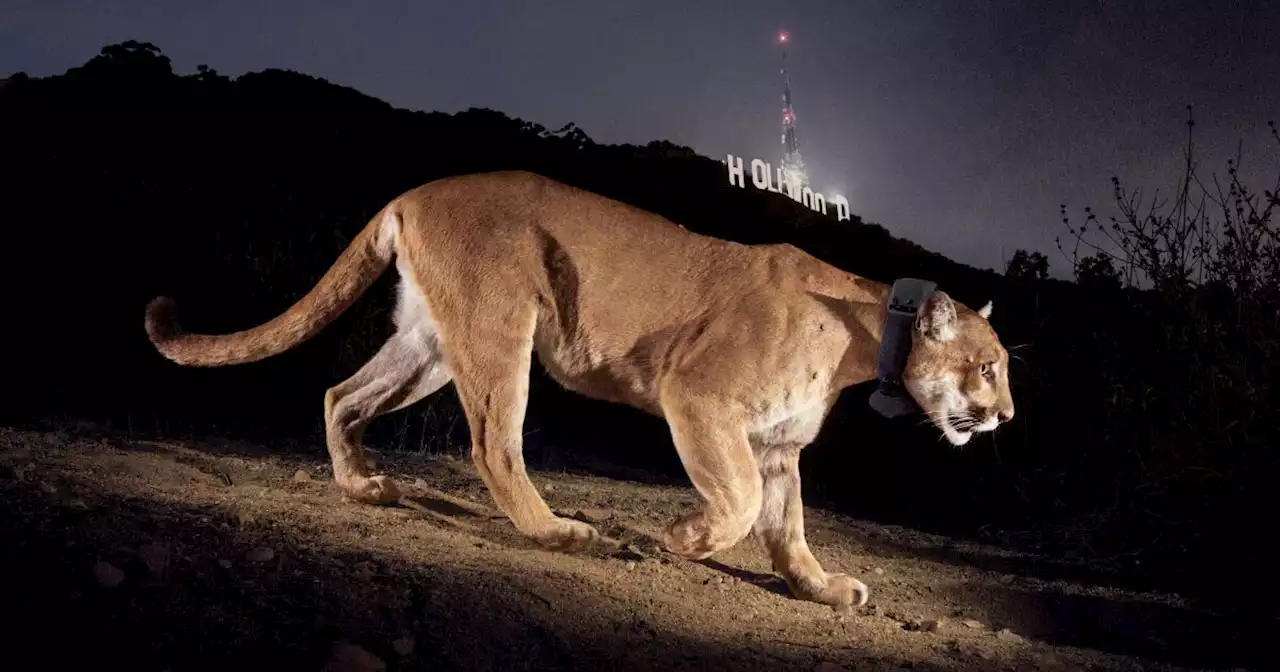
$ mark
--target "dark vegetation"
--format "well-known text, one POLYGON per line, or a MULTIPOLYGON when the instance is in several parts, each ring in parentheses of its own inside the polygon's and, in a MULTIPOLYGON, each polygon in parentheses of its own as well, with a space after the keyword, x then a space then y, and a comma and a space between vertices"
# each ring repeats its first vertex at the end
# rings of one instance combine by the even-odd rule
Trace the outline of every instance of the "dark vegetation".
MULTIPOLYGON (((1116 182, 1116 220, 1090 214, 1062 242, 1080 282, 1052 280, 1043 254, 1019 252, 1003 275, 957 264, 856 218, 841 223, 768 193, 729 186, 721 163, 663 141, 640 146, 596 144, 572 124, 555 131, 484 109, 448 115, 407 111, 313 77, 274 69, 230 79, 207 67, 180 76, 151 44, 111 45, 83 66, 51 78, 11 77, 0 84, 0 124, 5 170, 0 206, 4 225, 0 277, 5 288, 5 417, 11 423, 87 418, 127 431, 175 436, 219 432, 259 438, 308 437, 320 452, 323 390, 356 370, 390 332, 391 274, 326 332, 296 350, 259 364, 212 370, 180 369, 155 355, 142 330, 143 306, 158 293, 176 297, 187 328, 213 332, 245 328, 275 315, 308 290, 374 212, 404 189, 447 175, 495 169, 529 169, 660 213, 694 230, 748 243, 788 241, 846 270, 886 282, 902 276, 928 277, 971 306, 994 299, 993 324, 1016 356, 1011 374, 1019 415, 1006 429, 955 452, 914 420, 889 424, 866 409, 866 385, 849 391, 803 462, 807 500, 861 516, 1035 549, 1103 579, 1178 590, 1259 624, 1275 617, 1269 534, 1277 502, 1280 389, 1280 279, 1274 187, 1260 194, 1237 182, 1234 168, 1216 179, 1189 157, 1187 179, 1163 206, 1153 208, 1116 182)), ((681 475, 663 423, 623 408, 582 400, 535 373, 526 437, 529 462, 555 467, 571 452, 681 475)), ((376 422, 367 441, 382 449, 456 450, 467 433, 451 387, 433 398, 376 422)))

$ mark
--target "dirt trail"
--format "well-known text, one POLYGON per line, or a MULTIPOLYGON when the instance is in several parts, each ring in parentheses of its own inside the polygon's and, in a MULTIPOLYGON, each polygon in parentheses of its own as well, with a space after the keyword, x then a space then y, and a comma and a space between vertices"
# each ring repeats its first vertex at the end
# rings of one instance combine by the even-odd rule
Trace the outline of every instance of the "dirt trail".
POLYGON ((378 456, 407 492, 402 506, 377 508, 345 502, 332 488, 323 447, 300 452, 211 441, 172 443, 0 429, 0 491, 4 498, 2 566, 9 615, 21 614, 7 650, 31 652, 49 669, 85 660, 103 669, 122 662, 127 670, 546 669, 742 670, 937 669, 1174 669, 1167 662, 1217 664, 1211 616, 1191 611, 1177 596, 1131 593, 1021 570, 1050 566, 1034 558, 806 510, 810 546, 829 570, 851 571, 871 587, 869 605, 846 613, 788 597, 757 540, 751 538, 705 563, 691 563, 660 552, 652 539, 667 522, 694 503, 694 491, 564 473, 532 473, 553 509, 588 519, 621 544, 618 550, 572 556, 540 550, 519 536, 494 507, 468 460, 453 457, 378 456))

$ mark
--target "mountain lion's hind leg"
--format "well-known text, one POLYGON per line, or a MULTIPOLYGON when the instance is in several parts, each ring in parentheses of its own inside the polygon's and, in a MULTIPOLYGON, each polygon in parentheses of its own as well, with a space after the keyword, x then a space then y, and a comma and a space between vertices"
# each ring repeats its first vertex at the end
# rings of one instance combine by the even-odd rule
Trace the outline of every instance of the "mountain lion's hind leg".
POLYGON ((351 377, 328 390, 325 397, 326 439, 332 463, 335 481, 344 494, 355 501, 371 504, 385 504, 398 500, 400 495, 395 483, 386 475, 371 475, 360 443, 364 430, 375 417, 410 405, 439 389, 449 382, 451 375, 444 363, 439 338, 433 329, 421 324, 402 328, 385 343, 375 356, 351 377))
POLYGON ((774 569, 781 574, 796 597, 833 606, 864 605, 870 592, 863 583, 847 575, 826 573, 808 547, 805 537, 800 475, 798 469, 799 454, 803 446, 798 443, 764 447, 759 453, 760 470, 763 478, 763 499, 759 517, 753 529, 763 541, 771 557, 774 569))
POLYGON ((537 492, 525 469, 522 439, 528 393, 536 315, 535 303, 521 304, 518 299, 501 305, 487 305, 480 309, 492 313, 481 320, 476 314, 462 322, 461 337, 450 345, 450 355, 458 374, 455 385, 470 428, 473 462, 497 505, 521 533, 552 550, 570 551, 583 549, 600 538, 598 532, 586 523, 556 516, 537 492))

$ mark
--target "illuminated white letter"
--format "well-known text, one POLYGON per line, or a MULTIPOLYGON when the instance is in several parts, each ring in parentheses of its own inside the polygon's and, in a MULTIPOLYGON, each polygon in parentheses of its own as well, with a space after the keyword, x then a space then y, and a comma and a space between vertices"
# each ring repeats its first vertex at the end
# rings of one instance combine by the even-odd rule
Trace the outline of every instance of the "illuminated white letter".
POLYGON ((831 199, 837 210, 837 220, 841 221, 850 219, 848 199, 840 195, 836 195, 831 199))
MULTIPOLYGON (((780 176, 781 174, 780 169, 776 170, 770 170, 766 172, 767 182, 768 180, 767 190, 775 193, 779 192, 778 183, 781 182, 780 176)), ((769 164, 765 164, 771 168, 772 168, 769 164)))
POLYGON ((809 187, 805 187, 802 192, 802 203, 805 207, 809 207, 811 209, 816 209, 815 206, 814 192, 809 187))
POLYGON ((751 163, 753 184, 757 189, 767 189, 769 181, 768 174, 768 167, 764 162, 759 159, 753 159, 751 163))
POLYGON ((728 170, 729 184, 745 188, 745 182, 743 162, 742 158, 737 158, 735 163, 735 158, 732 154, 728 154, 728 170))
POLYGON ((824 215, 827 214, 826 202, 824 196, 820 193, 814 192, 813 199, 814 197, 813 210, 822 212, 824 215))

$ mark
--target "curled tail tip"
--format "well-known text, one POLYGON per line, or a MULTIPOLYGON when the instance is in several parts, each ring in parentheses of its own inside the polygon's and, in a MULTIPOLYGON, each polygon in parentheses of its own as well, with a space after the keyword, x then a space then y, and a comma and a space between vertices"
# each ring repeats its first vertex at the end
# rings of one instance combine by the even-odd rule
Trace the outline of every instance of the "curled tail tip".
POLYGON ((170 297, 161 296, 154 299, 147 305, 144 327, 152 343, 158 346, 181 335, 182 331, 178 323, 176 304, 170 297))

